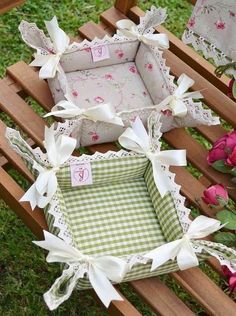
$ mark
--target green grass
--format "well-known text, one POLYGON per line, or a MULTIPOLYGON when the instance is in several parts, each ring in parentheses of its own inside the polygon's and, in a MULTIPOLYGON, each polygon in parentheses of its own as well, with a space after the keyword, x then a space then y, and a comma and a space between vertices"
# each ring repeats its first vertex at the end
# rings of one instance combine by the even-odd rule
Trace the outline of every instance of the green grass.
MULTIPOLYGON (((35 315, 39 316, 50 315, 83 315, 90 316, 107 314, 97 303, 89 291, 78 292, 74 291, 72 297, 54 312, 49 312, 43 301, 42 295, 60 274, 60 270, 57 264, 50 265, 45 262, 45 253, 31 243, 35 238, 23 223, 9 208, 4 202, 0 200, 0 315, 13 316, 35 315)), ((21 40, 18 30, 18 25, 22 19, 37 23, 39 27, 44 27, 43 20, 51 19, 55 14, 58 18, 61 26, 68 34, 76 35, 78 27, 90 20, 97 22, 100 13, 111 6, 113 1, 90 0, 85 2, 80 0, 28 0, 25 5, 0 16, 0 76, 4 76, 6 67, 20 60, 30 61, 32 52, 21 40)), ((153 4, 168 8, 169 16, 165 25, 168 29, 180 37, 191 11, 191 7, 186 0, 160 0, 158 1, 139 1, 140 6, 145 10, 153 4)), ((176 294, 190 306, 196 314, 204 316, 204 312, 192 298, 167 276, 163 276, 162 280, 168 284, 176 294)), ((121 290, 132 303, 146 316, 153 315, 152 311, 141 301, 128 285, 122 285, 121 290)), ((9 170, 10 174, 16 179, 21 186, 25 187, 27 183, 13 170, 9 170)), ((12 125, 11 120, 0 112, 0 117, 8 125, 12 125)), ((38 111, 37 105, 29 99, 28 102, 38 111)), ((215 277, 216 282, 220 281, 215 277)))

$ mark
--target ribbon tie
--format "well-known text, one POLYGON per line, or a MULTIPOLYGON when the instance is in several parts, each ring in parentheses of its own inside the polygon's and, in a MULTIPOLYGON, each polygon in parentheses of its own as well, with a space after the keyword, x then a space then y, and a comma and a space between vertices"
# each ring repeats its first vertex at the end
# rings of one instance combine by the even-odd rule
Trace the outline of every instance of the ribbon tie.
POLYGON ((65 100, 67 101, 61 101, 56 105, 52 108, 52 111, 43 117, 47 117, 53 115, 59 117, 66 118, 70 118, 78 116, 83 116, 81 117, 97 122, 95 121, 100 121, 114 124, 122 126, 124 125, 122 120, 116 113, 114 108, 110 103, 102 104, 97 105, 89 108, 90 109, 82 109, 77 106, 70 101, 65 100))
POLYGON ((42 55, 42 54, 38 48, 36 52, 38 53, 34 54, 35 60, 29 65, 33 66, 40 67, 39 76, 41 79, 52 78, 56 75, 56 71, 60 71, 59 61, 62 55, 68 47, 70 42, 69 38, 63 30, 59 27, 58 22, 56 17, 52 17, 54 18, 50 21, 44 21, 48 32, 53 43, 54 51, 47 54, 42 55))
POLYGON ((165 34, 140 34, 140 33, 135 23, 127 19, 122 19, 117 22, 116 25, 118 29, 117 32, 118 35, 127 37, 133 39, 137 39, 145 44, 157 47, 164 50, 169 48, 169 43, 168 36, 165 34))
POLYGON ((20 200, 20 202, 29 201, 32 209, 33 210, 37 206, 44 208, 50 201, 55 193, 57 189, 57 180, 56 173, 59 169, 61 165, 69 159, 76 146, 76 139, 63 135, 61 135, 55 140, 54 125, 49 128, 45 126, 45 137, 44 144, 47 152, 47 156, 51 167, 48 169, 43 168, 42 166, 35 162, 33 168, 37 170, 39 174, 35 182, 28 190, 20 200))
POLYGON ((160 266, 169 260, 174 260, 177 256, 177 263, 181 271, 198 265, 199 263, 196 253, 197 251, 193 248, 192 240, 196 239, 203 238, 214 232, 218 230, 222 227, 220 221, 201 215, 194 219, 190 225, 188 230, 181 239, 176 240, 162 245, 146 254, 145 257, 153 260, 151 270, 152 271, 160 266))
POLYGON ((177 82, 178 86, 174 93, 165 98, 161 103, 156 106, 156 107, 159 111, 168 109, 172 111, 172 115, 175 116, 179 117, 183 117, 187 115, 187 108, 184 101, 189 98, 193 98, 198 99, 203 98, 203 96, 199 91, 193 92, 187 92, 188 89, 194 85, 194 81, 185 74, 182 74, 179 78, 177 82))
POLYGON ((69 298, 78 280, 83 277, 86 272, 90 282, 98 296, 107 308, 112 300, 123 300, 122 298, 112 285, 109 280, 116 283, 120 283, 129 269, 128 263, 117 257, 106 255, 97 257, 85 255, 72 246, 67 244, 61 239, 46 231, 44 232, 45 241, 33 241, 36 245, 49 251, 46 259, 49 263, 53 262, 66 263, 74 267, 74 269, 64 270, 62 275, 57 279, 48 292, 44 294, 44 298, 48 306, 51 310, 56 308, 64 301, 69 298), (56 296, 55 292, 60 290, 60 285, 65 285, 65 281, 67 284, 65 294, 59 293, 60 295, 56 296), (83 271, 82 266, 84 263, 86 267, 83 271))
POLYGON ((122 146, 128 149, 144 155, 150 160, 152 164, 154 180, 161 197, 164 197, 165 194, 172 189, 172 184, 165 170, 163 170, 162 166, 172 165, 173 166, 184 166, 187 164, 186 159, 186 150, 168 150, 156 152, 152 151, 150 144, 150 140, 148 135, 139 117, 137 117, 134 123, 131 124, 132 128, 127 128, 125 132, 119 137, 119 141, 122 146))

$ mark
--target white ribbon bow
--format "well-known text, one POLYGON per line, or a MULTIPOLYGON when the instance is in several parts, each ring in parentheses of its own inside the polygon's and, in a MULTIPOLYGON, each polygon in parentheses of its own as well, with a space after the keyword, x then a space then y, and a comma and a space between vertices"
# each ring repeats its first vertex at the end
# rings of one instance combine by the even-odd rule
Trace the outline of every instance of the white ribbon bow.
POLYGON ((156 152, 153 152, 150 146, 150 141, 149 136, 146 131, 139 117, 137 117, 134 123, 131 124, 132 128, 127 128, 125 132, 118 139, 121 145, 126 148, 135 152, 143 154, 150 160, 152 164, 154 180, 161 197, 164 197, 165 194, 172 189, 172 184, 165 170, 163 170, 162 166, 170 165, 177 166, 184 166, 187 164, 186 159, 186 150, 168 150, 156 152))
POLYGON ((46 259, 49 263, 53 262, 66 263, 70 265, 77 265, 77 272, 74 271, 72 277, 73 280, 67 288, 68 292, 57 302, 52 303, 51 295, 55 292, 55 287, 59 284, 65 283, 66 281, 71 282, 70 278, 67 278, 65 273, 58 279, 56 281, 49 291, 50 292, 45 293, 44 298, 50 309, 54 309, 62 302, 69 298, 79 278, 83 278, 85 271, 81 274, 79 271, 79 267, 82 263, 86 263, 88 277, 91 284, 98 296, 107 308, 112 300, 123 300, 122 298, 112 285, 109 280, 116 283, 120 283, 129 269, 128 263, 117 257, 106 255, 97 257, 85 255, 72 246, 67 244, 61 239, 46 231, 44 232, 45 241, 32 241, 37 245, 49 251, 46 259))
POLYGON ((198 259, 196 255, 196 251, 194 248, 191 240, 203 238, 214 232, 218 230, 222 227, 220 221, 201 215, 192 221, 190 225, 188 230, 181 239, 176 240, 162 245, 146 254, 145 253, 145 257, 153 260, 151 270, 152 271, 160 266, 169 260, 174 260, 177 256, 177 263, 181 271, 198 265, 199 263, 198 259))
POLYGON ((99 104, 88 109, 82 109, 77 106, 70 101, 65 100, 67 101, 61 101, 56 105, 52 108, 51 112, 45 115, 44 117, 47 117, 53 115, 59 117, 66 118, 70 118, 78 116, 81 116, 85 118, 97 122, 95 121, 100 121, 114 124, 122 126, 124 126, 122 119, 117 115, 113 106, 109 103, 99 104))
POLYGON ((185 74, 182 74, 179 78, 177 82, 178 86, 174 93, 165 98, 161 103, 156 106, 157 110, 161 111, 162 110, 170 109, 172 112, 172 116, 182 117, 186 116, 188 110, 184 102, 185 100, 189 98, 193 98, 198 99, 203 98, 203 96, 199 91, 193 92, 187 92, 188 89, 194 85, 195 81, 193 80, 185 74))
POLYGON ((28 190, 20 200, 21 203, 26 201, 30 202, 32 210, 37 206, 44 208, 50 201, 55 193, 57 189, 57 180, 56 173, 59 169, 61 165, 69 159, 76 146, 76 139, 63 135, 59 135, 59 137, 55 140, 54 124, 49 128, 45 126, 45 138, 44 143, 47 153, 47 155, 51 168, 47 169, 44 168, 35 162, 33 168, 38 169, 39 174, 35 182, 28 190))
POLYGON ((44 21, 48 32, 53 43, 54 52, 50 52, 46 55, 41 54, 39 49, 35 55, 34 53, 35 60, 30 64, 31 66, 42 67, 39 72, 39 76, 41 79, 52 78, 56 75, 56 71, 60 71, 60 67, 59 62, 62 55, 68 47, 70 42, 69 38, 63 30, 59 27, 58 22, 55 15, 51 21, 44 21))
POLYGON ((122 19, 124 20, 120 20, 116 23, 117 29, 118 27, 117 33, 118 35, 127 37, 133 39, 137 39, 142 42, 148 45, 154 46, 164 50, 169 48, 169 40, 167 35, 165 34, 140 34, 137 27, 135 23, 127 19, 122 19))

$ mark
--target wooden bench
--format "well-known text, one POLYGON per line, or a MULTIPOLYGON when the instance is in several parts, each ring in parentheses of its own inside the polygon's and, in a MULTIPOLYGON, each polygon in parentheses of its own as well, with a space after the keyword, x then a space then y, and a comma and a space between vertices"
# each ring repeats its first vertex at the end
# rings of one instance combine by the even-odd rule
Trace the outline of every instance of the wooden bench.
POLYGON ((22 4, 26 1, 24 0, 1 0, 0 3, 0 14, 4 13, 4 12, 8 11, 13 8, 22 4))
MULTIPOLYGON (((25 97, 29 96, 37 102, 47 113, 53 105, 53 100, 46 81, 39 80, 37 70, 30 67, 22 61, 7 68, 7 76, 0 81, 0 109, 6 113, 29 137, 29 143, 33 146, 42 146, 45 122, 25 101, 25 97)), ((223 77, 219 79, 214 74, 214 67, 207 62, 190 48, 186 46, 162 26, 157 28, 157 32, 164 32, 168 34, 171 43, 170 50, 163 52, 173 75, 177 77, 183 72, 195 80, 194 90, 204 89, 205 103, 222 118, 234 127, 236 126, 236 104, 226 96, 228 78, 223 77)), ((176 129, 164 134, 164 140, 175 148, 186 148, 188 161, 203 174, 200 181, 184 168, 172 169, 176 174, 176 180, 182 187, 182 193, 187 197, 187 203, 199 209, 202 214, 215 217, 214 211, 202 203, 197 201, 201 196, 206 185, 219 182, 231 185, 230 178, 226 175, 217 172, 208 166, 206 160, 207 150, 193 137, 184 129, 176 129)), ((38 209, 32 212, 28 204, 18 202, 23 194, 23 190, 7 172, 7 168, 11 166, 20 172, 30 183, 34 179, 21 160, 8 145, 4 137, 6 125, 0 120, 0 150, 2 154, 0 158, 0 195, 12 209, 38 238, 42 238, 42 230, 48 228, 42 210, 38 209)), ((235 304, 199 267, 180 272, 173 273, 169 275, 203 307, 207 314, 227 316, 235 315, 236 308, 235 304)), ((153 310, 158 315, 195 315, 178 297, 157 277, 130 282, 129 284, 135 291, 153 310)), ((126 0, 117 0, 114 6, 101 14, 101 22, 97 24, 91 21, 80 27, 78 40, 102 37, 106 34, 112 35, 115 31, 115 21, 128 17, 136 23, 144 13, 140 8, 136 6, 136 1, 126 0)), ((125 298, 123 302, 112 302, 108 311, 110 315, 141 315, 139 311, 125 298)), ((222 126, 206 127, 197 127, 198 132, 211 143, 227 132, 222 126)), ((114 144, 105 144, 87 147, 90 153, 97 151, 118 150, 114 144)), ((221 269, 219 265, 213 258, 207 262, 217 273, 221 274, 221 269)), ((236 200, 236 191, 231 189, 230 194, 232 199, 236 200)))

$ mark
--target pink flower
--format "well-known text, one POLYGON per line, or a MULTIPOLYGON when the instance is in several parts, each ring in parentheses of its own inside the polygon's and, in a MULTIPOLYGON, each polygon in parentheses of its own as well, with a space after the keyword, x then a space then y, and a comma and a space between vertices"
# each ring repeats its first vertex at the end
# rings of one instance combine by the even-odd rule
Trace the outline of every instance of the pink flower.
POLYGON ((204 190, 202 199, 206 204, 218 206, 224 204, 224 205, 227 204, 228 200, 228 194, 225 188, 222 184, 215 184, 217 185, 213 185, 204 190))
POLYGON ((232 78, 229 83, 228 90, 227 94, 229 98, 230 97, 232 99, 234 99, 233 92, 233 87, 235 80, 236 79, 232 78))
POLYGON ((234 166, 232 167, 236 166, 236 147, 235 147, 232 152, 231 155, 230 153, 226 161, 226 164, 230 166, 234 166))
POLYGON ((104 99, 102 97, 98 96, 94 98, 95 102, 99 103, 103 103, 104 101, 104 99))
POLYGON ((236 292, 236 273, 231 272, 227 266, 222 266, 222 270, 226 278, 228 279, 229 287, 232 291, 236 292))
POLYGON ((90 132, 87 134, 91 135, 91 137, 92 141, 97 142, 95 141, 99 140, 99 135, 95 132, 90 132))
POLYGON ((133 65, 134 66, 129 66, 129 71, 133 73, 136 73, 137 71, 136 67, 133 65))
POLYGON ((195 23, 196 23, 195 18, 196 17, 193 17, 189 19, 188 23, 188 27, 191 27, 189 28, 194 27, 195 23))
POLYGON ((124 54, 124 52, 120 49, 119 49, 115 51, 116 54, 119 59, 123 58, 124 54))
POLYGON ((105 79, 110 80, 114 79, 112 78, 114 77, 110 74, 105 74, 105 79))
POLYGON ((148 71, 152 71, 153 69, 153 64, 149 63, 147 63, 146 65, 145 63, 145 67, 148 71))
POLYGON ((162 110, 162 112, 165 116, 169 117, 173 115, 172 114, 171 110, 167 109, 168 110, 162 110))
POLYGON ((229 11, 231 17, 236 17, 236 13, 232 11, 229 11))
POLYGON ((221 29, 221 30, 225 29, 225 22, 222 22, 221 20, 217 20, 219 21, 215 22, 215 25, 217 29, 221 29))
POLYGON ((145 91, 143 91, 143 95, 146 96, 147 96, 147 92, 145 91))
POLYGON ((91 48, 89 47, 84 49, 86 52, 90 52, 91 50, 91 48))
POLYGON ((73 96, 76 97, 79 95, 77 91, 75 90, 73 90, 72 93, 73 96))
POLYGON ((228 133, 216 141, 213 145, 212 149, 209 151, 207 159, 209 165, 211 165, 216 161, 221 160, 225 160, 227 159, 229 154, 231 154, 234 149, 234 148, 236 145, 236 131, 232 131, 234 132, 228 133))

